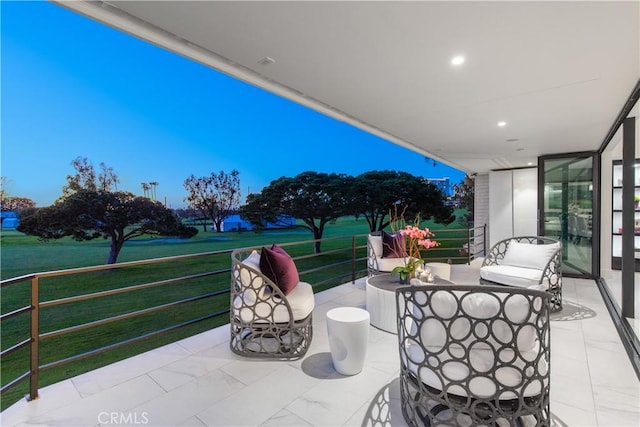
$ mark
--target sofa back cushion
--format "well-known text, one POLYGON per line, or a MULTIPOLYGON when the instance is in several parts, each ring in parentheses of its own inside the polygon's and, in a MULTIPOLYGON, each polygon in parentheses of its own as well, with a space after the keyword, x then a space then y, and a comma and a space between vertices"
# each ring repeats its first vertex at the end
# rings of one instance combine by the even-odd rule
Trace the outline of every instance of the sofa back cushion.
POLYGON ((382 249, 383 245, 382 240, 382 236, 380 235, 375 235, 369 234, 368 237, 368 242, 376 258, 381 258, 382 256, 382 249))
POLYGON ((542 270, 544 269, 551 258, 560 247, 559 243, 547 244, 541 244, 521 243, 511 239, 507 248, 503 259, 500 264, 542 270))

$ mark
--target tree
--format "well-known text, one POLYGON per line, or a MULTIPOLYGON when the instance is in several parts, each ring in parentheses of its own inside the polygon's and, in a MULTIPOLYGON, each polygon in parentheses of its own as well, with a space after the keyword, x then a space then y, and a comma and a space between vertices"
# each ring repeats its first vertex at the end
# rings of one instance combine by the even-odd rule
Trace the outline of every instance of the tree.
POLYGON ((22 212, 26 209, 30 209, 35 208, 36 204, 34 201, 26 197, 10 196, 9 195, 6 189, 7 185, 9 181, 7 177, 2 176, 0 179, 0 211, 4 212, 8 211, 12 211, 18 213, 22 212))
MULTIPOLYGON (((281 215, 290 215, 303 221, 306 228, 313 232, 313 239, 321 239, 326 225, 351 211, 351 187, 353 178, 340 174, 331 174, 312 172, 304 172, 293 178, 282 177, 273 181, 259 193, 250 194, 247 198, 247 204, 241 208, 241 215, 253 223, 259 226, 269 222, 275 222, 281 215)), ((320 240, 315 242, 315 252, 320 253, 320 240)))
MULTIPOLYGON (((240 202, 240 188, 239 171, 233 170, 228 174, 221 170, 218 174, 212 173, 208 176, 196 178, 193 174, 184 181, 184 186, 189 194, 184 200, 188 202, 190 206, 200 212, 204 217, 212 220, 217 232, 222 232, 222 222, 233 210, 237 208, 240 202)), ((206 219, 203 225, 203 231, 206 231, 206 219)))
POLYGON ((451 223, 455 219, 452 209, 444 205, 444 197, 439 189, 422 178, 414 176, 406 172, 390 171, 370 171, 356 177, 353 189, 353 203, 355 207, 355 211, 365 217, 371 232, 381 230, 388 226, 391 221, 390 212, 401 208, 408 220, 419 216, 425 219, 432 218, 437 222, 447 224, 451 223))
POLYGON ((460 207, 468 210, 463 219, 465 222, 465 226, 468 226, 469 222, 473 221, 474 209, 475 181, 469 176, 465 176, 464 180, 453 186, 454 192, 454 198, 458 200, 460 207))
POLYGON ((111 167, 107 167, 104 163, 100 163, 101 172, 97 176, 93 166, 89 160, 85 157, 78 157, 71 162, 76 171, 75 175, 67 175, 67 185, 63 187, 63 195, 66 196, 74 192, 82 189, 108 191, 117 191, 117 186, 119 179, 111 167))
POLYGON ((81 189, 72 194, 62 197, 51 206, 37 210, 33 214, 22 219, 17 230, 27 234, 37 236, 43 240, 56 239, 69 236, 78 241, 90 240, 101 237, 111 240, 109 255, 107 261, 108 265, 115 263, 125 242, 135 237, 146 235, 175 236, 185 238, 193 237, 197 232, 196 228, 183 226, 169 209, 165 208, 162 204, 143 197, 136 196, 128 192, 115 192, 81 189))
POLYGON ((88 159, 79 157, 72 163, 77 174, 67 176, 68 184, 63 187, 63 195, 52 206, 30 211, 28 215, 24 215, 17 230, 27 234, 37 236, 42 240, 57 239, 68 236, 78 241, 90 240, 101 237, 111 240, 109 255, 107 261, 108 265, 115 263, 124 244, 128 240, 146 234, 185 237, 193 237, 198 231, 192 227, 186 227, 176 218, 172 212, 161 204, 144 197, 138 197, 128 192, 110 191, 116 186, 118 179, 112 168, 107 167, 101 162, 102 172, 96 177, 95 171, 88 159))
POLYGON ((28 198, 22 197, 5 197, 0 199, 0 211, 9 211, 20 212, 26 209, 35 207, 36 203, 32 200, 28 198))
POLYGON ((153 181, 147 183, 142 181, 141 185, 143 190, 143 194, 144 196, 153 200, 157 200, 156 187, 160 184, 157 182, 153 181))

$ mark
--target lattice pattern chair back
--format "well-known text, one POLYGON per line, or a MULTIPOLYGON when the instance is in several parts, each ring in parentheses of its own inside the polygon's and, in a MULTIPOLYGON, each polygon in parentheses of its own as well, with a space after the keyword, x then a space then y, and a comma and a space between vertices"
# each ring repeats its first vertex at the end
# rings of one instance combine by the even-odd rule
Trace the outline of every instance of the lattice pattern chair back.
POLYGON ((548 426, 550 422, 549 394, 550 384, 550 351, 549 294, 543 291, 496 286, 428 285, 397 288, 396 297, 398 313, 398 335, 401 367, 400 380, 402 411, 405 419, 411 426, 482 426, 527 425, 548 426))
MULTIPOLYGON (((562 245, 559 240, 547 237, 539 236, 519 236, 503 240, 498 242, 492 246, 484 260, 482 267, 498 265, 502 265, 509 246, 512 241, 523 243, 538 245, 556 245, 552 255, 546 260, 543 268, 540 268, 540 273, 536 280, 541 289, 546 290, 551 296, 549 301, 552 313, 562 310, 562 245)), ((487 282, 487 280, 482 281, 487 282)))
POLYGON ((287 296, 267 277, 259 269, 259 264, 254 258, 259 259, 259 253, 248 249, 238 249, 231 253, 232 263, 230 299, 231 299, 230 320, 231 334, 230 347, 233 352, 243 356, 274 359, 298 359, 305 355, 311 342, 313 333, 312 324, 312 313, 314 306, 312 286, 301 281, 292 292, 287 296))

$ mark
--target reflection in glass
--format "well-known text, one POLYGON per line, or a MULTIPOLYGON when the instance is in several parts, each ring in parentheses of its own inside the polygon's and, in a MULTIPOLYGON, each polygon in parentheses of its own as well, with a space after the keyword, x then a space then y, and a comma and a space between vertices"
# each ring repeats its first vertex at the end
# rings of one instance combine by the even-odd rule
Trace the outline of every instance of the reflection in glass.
POLYGON ((544 159, 543 164, 544 169, 543 216, 542 232, 544 236, 559 238, 563 243, 563 272, 581 275, 591 275, 593 270, 592 234, 593 214, 593 156, 583 157, 550 158, 544 159))

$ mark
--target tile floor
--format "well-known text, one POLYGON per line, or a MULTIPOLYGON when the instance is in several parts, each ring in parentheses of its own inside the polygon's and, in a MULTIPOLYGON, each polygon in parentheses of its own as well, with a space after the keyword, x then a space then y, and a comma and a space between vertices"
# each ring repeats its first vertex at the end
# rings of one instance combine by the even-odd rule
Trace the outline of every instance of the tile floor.
MULTIPOLYGON (((406 425, 400 412, 398 383, 398 356, 395 336, 372 327, 364 370, 358 375, 345 377, 334 371, 330 358, 325 321, 326 312, 335 306, 365 306, 364 280, 360 280, 355 284, 346 284, 316 295, 317 306, 314 312, 314 336, 311 348, 303 360, 290 362, 256 361, 234 356, 228 348, 228 326, 224 326, 42 389, 40 399, 32 402, 21 401, 1 413, 0 425, 5 426, 103 426, 120 425, 173 426, 333 426, 406 425)), ((564 279, 564 310, 552 318, 552 361, 551 404, 554 426, 640 426, 640 384, 629 362, 595 284, 587 280, 564 279)))

